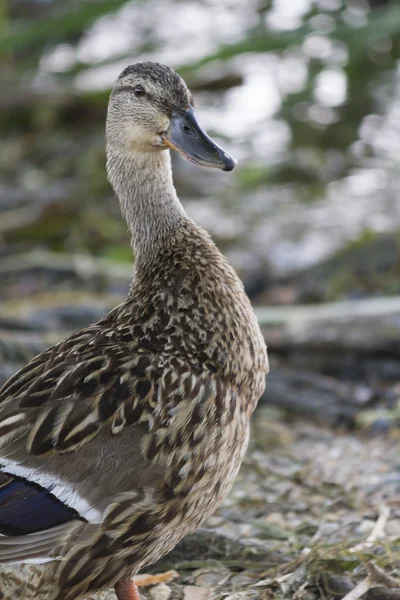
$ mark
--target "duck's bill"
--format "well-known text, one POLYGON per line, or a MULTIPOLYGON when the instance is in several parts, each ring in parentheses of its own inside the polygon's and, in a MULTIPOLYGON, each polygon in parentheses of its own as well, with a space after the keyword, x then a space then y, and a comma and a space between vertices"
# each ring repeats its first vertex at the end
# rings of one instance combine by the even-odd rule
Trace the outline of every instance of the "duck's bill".
POLYGON ((208 167, 217 168, 227 171, 231 171, 235 166, 237 161, 216 144, 202 129, 197 121, 193 108, 186 111, 182 110, 177 110, 173 112, 171 119, 169 130, 162 136, 165 144, 179 152, 192 163, 208 167))

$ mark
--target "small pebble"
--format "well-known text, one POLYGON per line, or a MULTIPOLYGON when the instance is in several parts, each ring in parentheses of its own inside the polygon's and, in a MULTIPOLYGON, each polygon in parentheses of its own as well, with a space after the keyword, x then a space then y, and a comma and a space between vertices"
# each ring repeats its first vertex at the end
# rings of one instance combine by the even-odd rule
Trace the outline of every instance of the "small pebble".
POLYGON ((260 595, 259 591, 243 591, 235 593, 229 595, 224 598, 224 600, 260 600, 260 595))
POLYGON ((167 600, 170 598, 171 594, 171 588, 167 585, 164 583, 160 583, 150 589, 149 594, 152 599, 153 600, 167 600))
POLYGON ((244 574, 237 574, 239 575, 235 575, 231 578, 230 583, 235 587, 245 586, 253 584, 255 580, 254 575, 244 574))
POLYGON ((198 586, 185 586, 184 591, 184 596, 183 600, 206 600, 208 595, 209 591, 207 588, 198 586))
POLYGON ((209 571, 202 570, 204 571, 198 574, 193 574, 195 577, 195 581, 198 586, 203 587, 208 587, 217 586, 227 575, 227 570, 207 570, 209 571))
POLYGON ((211 528, 220 526, 224 521, 224 519, 220 516, 216 515, 212 515, 207 521, 207 523, 208 527, 212 527, 211 528))
POLYGON ((376 521, 375 521, 368 519, 363 519, 357 528, 357 533, 358 533, 362 535, 370 533, 376 524, 376 521))

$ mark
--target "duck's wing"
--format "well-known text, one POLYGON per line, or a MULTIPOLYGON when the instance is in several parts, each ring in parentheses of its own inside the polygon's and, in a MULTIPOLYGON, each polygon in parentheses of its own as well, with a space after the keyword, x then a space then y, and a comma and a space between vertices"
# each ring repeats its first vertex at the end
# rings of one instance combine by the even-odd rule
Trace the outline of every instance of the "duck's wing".
POLYGON ((140 450, 140 443, 143 436, 139 423, 144 423, 152 410, 156 385, 150 355, 136 350, 133 335, 96 325, 79 332, 36 357, 8 381, 0 391, 0 560, 44 560, 56 552, 70 527, 84 521, 99 525, 103 514, 116 495, 129 489, 157 486, 163 471, 144 459, 140 450), (125 335, 129 343, 121 344, 121 335, 125 335), (113 337, 118 334, 118 343, 113 337))
POLYGON ((15 477, 0 471, 0 563, 17 562, 32 562, 41 563, 58 558, 63 546, 63 541, 69 537, 76 527, 85 528, 84 521, 80 520, 75 510, 60 501, 45 489, 25 479, 15 477))
POLYGON ((114 334, 121 338, 122 333, 93 326, 75 334, 63 342, 47 350, 35 358, 9 380, 0 391, 0 448, 4 448, 17 438, 23 438, 28 453, 37 456, 53 451, 68 452, 77 449, 95 436, 105 424, 109 425, 115 434, 126 425, 143 422, 150 409, 149 402, 154 392, 153 376, 150 357, 141 351, 132 338, 129 344, 121 344, 112 339, 114 334))
POLYGON ((79 517, 74 509, 61 502, 46 489, 26 479, 16 477, 4 472, 0 472, 0 536, 22 536, 39 532, 61 525, 79 517))

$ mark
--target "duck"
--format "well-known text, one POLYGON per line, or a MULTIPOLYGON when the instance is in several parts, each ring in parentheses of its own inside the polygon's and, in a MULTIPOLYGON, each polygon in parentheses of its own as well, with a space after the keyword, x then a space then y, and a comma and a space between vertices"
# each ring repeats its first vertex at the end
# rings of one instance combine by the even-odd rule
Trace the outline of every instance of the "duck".
POLYGON ((133 275, 127 299, 96 323, 82 329, 38 355, 7 381, 0 391, 0 597, 4 600, 77 600, 113 586, 118 600, 138 600, 134 577, 140 570, 158 560, 213 513, 231 489, 248 444, 250 418, 264 389, 268 362, 265 342, 241 281, 206 232, 189 218, 177 196, 172 177, 170 149, 177 151, 193 164, 230 172, 237 162, 208 136, 197 121, 192 95, 183 79, 169 66, 144 61, 124 68, 111 91, 106 121, 106 169, 130 233, 134 257, 133 275))

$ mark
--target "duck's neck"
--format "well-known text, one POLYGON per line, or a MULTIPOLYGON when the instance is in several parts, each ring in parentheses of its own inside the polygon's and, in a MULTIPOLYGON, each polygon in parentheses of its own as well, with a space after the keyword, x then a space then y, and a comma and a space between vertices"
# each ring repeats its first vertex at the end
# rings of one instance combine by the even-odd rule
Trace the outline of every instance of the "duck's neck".
POLYGON ((144 255, 154 254, 181 225, 187 218, 183 208, 178 198, 173 184, 170 157, 169 151, 142 153, 118 154, 108 151, 107 156, 107 165, 108 177, 120 202, 121 211, 129 227, 132 238, 132 245, 137 259, 144 255))

